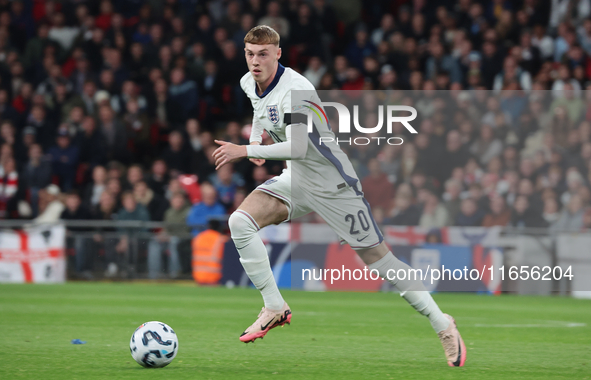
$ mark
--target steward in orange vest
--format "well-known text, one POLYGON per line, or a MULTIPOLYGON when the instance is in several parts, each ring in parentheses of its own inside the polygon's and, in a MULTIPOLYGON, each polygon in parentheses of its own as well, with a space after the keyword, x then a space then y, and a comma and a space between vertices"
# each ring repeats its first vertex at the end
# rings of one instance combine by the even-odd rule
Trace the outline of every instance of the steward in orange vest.
POLYGON ((222 277, 222 265, 224 246, 229 237, 217 231, 216 223, 210 223, 210 228, 198 234, 192 241, 192 265, 193 277, 197 283, 201 284, 210 285, 217 284, 222 277))

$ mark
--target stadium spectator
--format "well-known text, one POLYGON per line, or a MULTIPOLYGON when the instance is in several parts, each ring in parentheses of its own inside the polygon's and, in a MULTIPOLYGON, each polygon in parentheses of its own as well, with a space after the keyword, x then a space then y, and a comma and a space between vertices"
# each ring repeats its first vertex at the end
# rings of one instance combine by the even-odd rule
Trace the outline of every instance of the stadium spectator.
POLYGON ((487 195, 483 193, 483 186, 478 182, 470 184, 468 189, 467 196, 468 197, 476 201, 479 208, 480 209, 488 213, 489 207, 489 199, 487 195))
POLYGON ((83 131, 82 124, 84 117, 84 112, 83 107, 74 104, 70 104, 67 98, 61 100, 62 94, 61 94, 64 89, 64 85, 58 85, 58 93, 53 104, 53 105, 57 112, 61 110, 62 115, 54 114, 54 119, 58 121, 63 120, 71 137, 75 137, 78 133, 83 131))
POLYGON ((49 27, 48 23, 39 23, 37 28, 37 32, 36 36, 28 40, 26 44, 25 51, 23 58, 23 62, 26 67, 29 68, 33 66, 37 63, 42 60, 44 52, 44 48, 49 45, 54 43, 48 39, 49 27))
POLYGON ((35 131, 33 127, 25 127, 22 132, 22 138, 23 142, 22 147, 23 152, 20 154, 23 155, 30 149, 32 145, 36 144, 36 138, 35 131))
POLYGON ((55 131, 53 123, 47 119, 46 114, 45 108, 39 105, 36 105, 31 108, 31 112, 26 119, 26 125, 34 128, 35 130, 36 139, 42 146, 45 149, 49 148, 49 145, 54 141, 53 139, 55 131))
POLYGON ((104 56, 105 69, 102 73, 108 74, 113 77, 108 79, 109 84, 105 83, 105 90, 108 90, 111 95, 117 94, 122 87, 124 82, 129 78, 129 72, 122 61, 122 54, 120 50, 116 48, 105 50, 103 50, 104 56))
MULTIPOLYGON (((173 195, 179 192, 188 193, 186 189, 188 183, 197 185, 196 188, 199 189, 199 187, 196 182, 196 178, 190 177, 195 179, 195 181, 191 180, 189 181, 185 178, 182 184, 178 178, 172 178, 169 182, 166 189, 165 195, 165 199, 169 201, 169 203, 173 195)), ((200 196, 200 190, 199 192, 199 198, 200 196)), ((191 195, 195 196, 194 194, 191 195)))
POLYGON ((309 61, 310 57, 321 53, 321 41, 318 37, 321 33, 321 29, 319 25, 316 21, 311 8, 310 4, 304 2, 299 4, 293 13, 295 13, 292 17, 292 28, 299 32, 291 34, 290 43, 295 51, 298 64, 309 61))
POLYGON ((583 114, 584 107, 584 103, 581 98, 575 97, 571 83, 566 83, 564 86, 563 94, 551 103, 550 108, 554 117, 551 130, 555 138, 559 138, 560 140, 559 146, 564 146, 565 144, 564 140, 569 128, 575 123, 579 122, 580 118, 583 114))
POLYGON ((204 146, 203 150, 197 153, 194 157, 192 164, 192 171, 195 172, 200 179, 205 179, 215 172, 215 161, 213 157, 213 153, 216 147, 212 145, 208 140, 211 138, 211 134, 207 132, 203 132, 201 135, 202 139, 201 140, 204 146))
POLYGON ((135 164, 130 166, 127 170, 125 181, 123 186, 125 190, 133 190, 136 184, 144 180, 144 174, 142 166, 137 164, 135 164))
POLYGON ((583 226, 583 217, 585 212, 582 199, 578 194, 573 194, 570 198, 566 206, 562 211, 557 221, 551 225, 551 229, 558 232, 563 231, 580 231, 583 226))
POLYGON ((168 266, 168 276, 175 279, 180 273, 181 267, 178 249, 178 245, 183 236, 188 234, 188 229, 186 225, 186 221, 190 208, 187 204, 185 196, 182 192, 175 192, 170 199, 170 207, 165 211, 164 216, 165 229, 160 233, 149 243, 148 258, 148 273, 150 278, 158 278, 161 273, 161 253, 168 249, 168 266))
POLYGON ((543 217, 546 222, 550 225, 554 224, 560 216, 558 203, 554 197, 550 198, 544 199, 543 217))
POLYGON ((13 147, 9 144, 5 143, 0 146, 0 165, 4 164, 8 159, 13 159, 14 157, 14 151, 13 147))
POLYGON ((386 173, 382 172, 380 164, 376 158, 369 161, 368 166, 369 174, 361 182, 365 197, 372 207, 379 207, 387 212, 391 208, 391 204, 394 194, 394 189, 392 185, 389 181, 386 173))
POLYGON ((413 202, 412 196, 409 192, 407 193, 400 191, 396 195, 393 207, 388 217, 384 218, 383 223, 386 224, 409 226, 414 226, 418 225, 421 218, 421 211, 413 202))
MULTIPOLYGON (((170 99, 168 93, 168 86, 166 81, 161 78, 154 79, 153 93, 150 100, 150 108, 152 115, 155 119, 156 124, 163 128, 169 128, 169 118, 177 112, 176 106, 170 99)), ((154 73, 162 74, 160 70, 153 70, 154 73)))
POLYGON ((442 197, 444 201, 444 205, 448 213, 451 220, 455 220, 459 212, 460 212, 461 204, 462 182, 450 177, 445 183, 445 192, 442 197))
POLYGON ((72 84, 72 89, 75 94, 81 94, 84 92, 84 88, 87 82, 92 81, 90 82, 95 83, 97 79, 96 75, 91 69, 90 63, 83 51, 84 50, 80 50, 81 54, 75 58, 74 69, 70 75, 69 79, 72 84))
POLYGON ((290 27, 289 23, 287 19, 281 15, 281 4, 277 1, 272 1, 267 4, 267 11, 266 15, 259 20, 258 25, 270 25, 279 33, 281 38, 288 40, 290 35, 290 27))
POLYGON ((485 124, 480 127, 480 136, 470 147, 470 153, 475 156, 479 157, 481 165, 487 165, 492 158, 500 155, 503 149, 503 144, 499 139, 495 138, 493 130, 491 126, 485 124))
MULTIPOLYGON (((146 230, 139 228, 131 228, 118 228, 119 240, 114 247, 114 251, 110 250, 110 257, 106 257, 108 265, 105 274, 106 277, 113 277, 118 274, 119 266, 129 260, 132 249, 137 249, 137 246, 131 247, 132 242, 140 238, 140 234, 146 230)), ((150 216, 146 208, 141 204, 137 203, 133 193, 128 191, 121 194, 122 207, 115 215, 115 220, 120 221, 130 221, 145 222, 150 221, 150 216)))
MULTIPOLYGON (((235 88, 237 91, 241 91, 240 86, 236 85, 244 74, 241 74, 247 70, 243 56, 238 56, 236 46, 233 41, 227 40, 222 45, 222 52, 223 56, 220 62, 219 71, 225 75, 221 78, 220 77, 222 83, 228 84, 235 88)), ((220 97, 219 100, 223 100, 220 97)))
POLYGON ((57 11, 53 16, 52 22, 53 24, 48 33, 48 37, 49 39, 58 43, 64 51, 69 51, 78 35, 80 31, 79 27, 73 26, 65 26, 65 18, 63 14, 57 11))
POLYGON ((186 80, 184 70, 180 68, 176 68, 171 71, 171 84, 168 89, 171 105, 179 112, 172 115, 167 115, 169 121, 175 125, 183 125, 186 119, 195 115, 198 98, 198 94, 197 87, 194 81, 190 80, 186 80))
POLYGON ((193 238, 191 243, 192 247, 192 271, 194 280, 199 284, 204 285, 213 285, 218 284, 222 277, 224 246, 228 238, 220 232, 222 228, 220 222, 215 220, 210 220, 206 229, 193 238))
POLYGON ((110 100, 110 104, 113 111, 118 114, 121 115, 126 112, 127 108, 127 103, 131 100, 135 100, 137 106, 135 112, 141 111, 145 111, 147 107, 147 102, 144 96, 140 94, 137 94, 136 86, 134 82, 130 80, 126 80, 122 85, 121 94, 114 94, 110 100))
POLYGON ((110 193, 106 191, 102 191, 99 197, 100 198, 98 204, 91 208, 92 219, 99 220, 104 220, 106 221, 115 219, 115 214, 117 210, 116 198, 110 193))
POLYGON ((505 227, 510 223, 511 219, 511 210, 507 206, 505 200, 502 196, 496 194, 491 197, 490 206, 490 212, 486 214, 482 222, 482 226, 487 227, 500 226, 505 227))
POLYGON ((161 159, 158 159, 153 162, 150 175, 147 179, 147 184, 156 194, 161 195, 165 195, 165 188, 169 180, 167 167, 165 161, 161 159))
POLYGON ((63 85, 67 91, 71 90, 70 86, 66 79, 63 76, 61 66, 57 64, 51 64, 48 71, 48 77, 37 86, 36 93, 43 95, 46 99, 51 97, 56 94, 56 89, 58 85, 63 85))
POLYGON ((572 91, 572 93, 576 98, 580 98, 582 94, 581 91, 582 90, 581 85, 576 79, 571 77, 571 72, 567 64, 561 64, 558 70, 558 78, 553 82, 551 90, 553 98, 563 98, 567 95, 567 91, 572 91))
POLYGON ((581 188, 585 186, 583 177, 576 168, 573 167, 567 170, 566 177, 566 189, 560 196, 560 200, 561 204, 565 205, 569 203, 571 197, 579 192, 581 188))
POLYGON ((245 188, 238 188, 235 193, 233 200, 233 202, 229 209, 228 208, 227 214, 230 214, 237 210, 240 205, 244 200, 248 194, 248 193, 245 188))
POLYGON ((446 149, 443 155, 443 158, 445 163, 442 168, 447 178, 452 175, 452 170, 457 167, 463 167, 467 162, 469 158, 469 154, 466 150, 461 141, 461 136, 459 132, 455 130, 451 130, 447 135, 446 144, 446 149))
POLYGON ((241 16, 239 28, 233 33, 232 39, 235 44, 237 48, 241 50, 244 46, 244 38, 250 29, 255 26, 255 21, 254 16, 250 13, 243 13, 241 16))
POLYGON ((71 98, 71 102, 81 105, 85 111, 86 115, 90 115, 94 116, 98 114, 98 109, 97 105, 95 101, 95 97, 97 94, 97 89, 96 80, 88 79, 84 82, 82 91, 76 95, 71 98))
POLYGON ((65 191, 69 191, 74 186, 74 182, 79 159, 79 151, 77 146, 71 144, 71 139, 67 129, 60 128, 57 139, 57 145, 48 150, 48 154, 49 158, 52 163, 52 168, 54 175, 58 178, 61 188, 65 191))
POLYGON ((267 167, 263 165, 264 166, 258 166, 253 169, 252 176, 252 183, 249 184, 249 189, 253 189, 262 184, 271 178, 271 177, 267 168, 267 167))
POLYGON ((443 46, 440 42, 432 42, 429 46, 429 51, 430 55, 425 64, 426 66, 426 78, 429 80, 435 80, 437 75, 443 73, 449 74, 451 83, 462 83, 462 74, 460 68, 456 59, 450 55, 446 55, 443 46))
POLYGON ((504 149, 501 158, 500 156, 501 164, 500 171, 496 174, 501 175, 501 171, 504 169, 506 171, 516 170, 519 165, 519 160, 517 150, 514 145, 507 145, 504 149))
POLYGON ((519 195, 516 199, 514 205, 513 213, 511 219, 511 225, 514 227, 523 227, 540 228, 548 226, 547 222, 543 219, 539 212, 534 208, 530 206, 530 203, 526 195, 519 195))
POLYGON ((120 201, 121 201, 120 197, 122 193, 123 189, 118 175, 117 177, 114 177, 108 178, 106 185, 105 191, 112 195, 115 199, 117 203, 118 207, 120 205, 120 201))
POLYGON ((0 144, 6 144, 11 146, 12 150, 15 155, 15 159, 21 162, 25 160, 25 157, 20 157, 24 150, 22 145, 23 145, 21 140, 17 138, 15 129, 13 125, 10 121, 3 121, 0 127, 0 144))
POLYGON ((495 131, 502 131, 504 126, 511 123, 511 117, 509 113, 501 108, 501 104, 499 99, 495 96, 491 96, 486 99, 486 111, 481 119, 481 123, 489 125, 495 129, 495 131))
POLYGON ((16 167, 16 163, 12 157, 4 160, 0 166, 0 220, 11 216, 10 212, 16 210, 16 196, 19 184, 19 176, 16 167))
POLYGON ((105 142, 106 154, 107 160, 115 160, 124 163, 129 163, 129 157, 127 148, 128 142, 128 136, 124 126, 119 119, 118 119, 109 105, 102 105, 99 109, 99 129, 105 142))
MULTIPOLYGON (((76 233, 87 231, 87 228, 72 226, 67 227, 69 237, 68 242, 72 241, 75 252, 75 268, 77 273, 85 278, 93 278, 89 270, 92 266, 89 262, 93 260, 92 256, 90 254, 90 242, 86 237, 77 235, 76 233)), ((65 221, 86 220, 92 219, 90 213, 82 204, 79 194, 75 191, 71 191, 66 195, 65 202, 65 207, 61 214, 60 219, 65 221)))
POLYGON ((7 89, 0 89, 0 116, 2 120, 11 121, 13 124, 18 122, 18 114, 16 110, 12 106, 9 101, 9 94, 7 89))
POLYGON ((217 192, 219 201, 228 209, 232 205, 237 189, 244 186, 244 181, 239 173, 234 172, 234 168, 232 164, 228 164, 218 170, 215 175, 210 176, 209 181, 215 188, 217 192))
POLYGON ((142 162, 149 161, 150 151, 150 138, 151 128, 149 119, 146 113, 140 109, 140 102, 135 98, 129 98, 125 104, 125 112, 123 113, 122 120, 127 135, 131 141, 133 151, 138 160, 141 160, 142 162))
POLYGON ((144 206, 147 210, 150 216, 150 220, 155 221, 162 221, 166 210, 168 206, 166 199, 161 195, 154 193, 142 179, 133 185, 133 194, 136 202, 144 206))
POLYGON ((470 198, 462 199, 460 211, 457 215, 455 221, 452 225, 463 226, 480 226, 484 217, 483 211, 479 209, 476 201, 470 198))
POLYGON ((97 207, 101 199, 102 194, 106 190, 107 174, 105 167, 101 166, 95 166, 92 171, 92 181, 86 187, 84 191, 83 199, 83 203, 91 210, 97 207))
POLYGON ((51 162, 44 157, 41 146, 37 144, 33 144, 29 149, 29 159, 22 173, 22 181, 28 190, 30 203, 32 210, 32 216, 37 217, 39 210, 38 201, 39 203, 39 191, 47 187, 51 183, 52 171, 51 162))
POLYGON ((187 142, 193 152, 199 152, 203 148, 200 137, 201 127, 199 121, 196 119, 192 118, 187 120, 185 126, 185 130, 187 137, 187 142))
POLYGON ((205 229, 207 224, 210 219, 226 215, 226 211, 223 205, 217 199, 218 195, 214 186, 209 183, 203 183, 201 186, 202 201, 193 205, 187 217, 186 222, 191 229, 193 237, 205 229))
POLYGON ((205 62, 203 68, 203 74, 199 86, 201 96, 211 110, 212 112, 208 112, 208 116, 213 113, 213 109, 219 109, 221 105, 224 88, 225 78, 221 75, 217 64, 215 60, 210 59, 205 62))
POLYGON ((450 220, 449 215, 445 207, 440 202, 438 197, 432 189, 425 188, 420 190, 419 197, 423 202, 423 207, 422 214, 419 221, 419 226, 429 229, 432 228, 440 228, 450 224, 450 220))
POLYGON ((345 56, 349 64, 354 68, 361 70, 363 67, 363 58, 370 55, 375 54, 377 51, 375 47, 369 39, 367 29, 364 25, 360 25, 357 29, 355 33, 355 39, 349 45, 345 52, 345 56))
POLYGON ((504 59, 503 70, 496 75, 494 79, 493 90, 498 92, 504 88, 505 84, 513 82, 517 82, 520 88, 527 92, 531 91, 532 87, 532 79, 530 73, 519 67, 514 57, 509 56, 504 59))
POLYGON ((240 124, 236 121, 230 121, 226 126, 225 130, 226 134, 223 140, 239 145, 247 145, 249 141, 243 137, 240 124))
POLYGON ((314 56, 309 59, 307 70, 303 74, 317 89, 320 84, 321 79, 327 71, 327 67, 326 67, 318 56, 314 56))
POLYGON ((186 147, 182 133, 179 131, 174 131, 169 134, 169 146, 163 151, 162 156, 169 170, 172 170, 180 174, 190 173, 191 155, 191 151, 186 147))

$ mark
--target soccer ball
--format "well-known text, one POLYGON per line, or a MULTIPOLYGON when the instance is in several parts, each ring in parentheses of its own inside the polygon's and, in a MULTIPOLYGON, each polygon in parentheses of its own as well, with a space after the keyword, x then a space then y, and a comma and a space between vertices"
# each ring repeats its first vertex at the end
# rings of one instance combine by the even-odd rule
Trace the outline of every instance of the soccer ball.
POLYGON ((178 351, 178 339, 176 334, 172 328, 164 323, 156 321, 151 321, 140 325, 131 336, 130 345, 131 355, 137 363, 145 367, 154 368, 164 367, 172 362, 178 351))

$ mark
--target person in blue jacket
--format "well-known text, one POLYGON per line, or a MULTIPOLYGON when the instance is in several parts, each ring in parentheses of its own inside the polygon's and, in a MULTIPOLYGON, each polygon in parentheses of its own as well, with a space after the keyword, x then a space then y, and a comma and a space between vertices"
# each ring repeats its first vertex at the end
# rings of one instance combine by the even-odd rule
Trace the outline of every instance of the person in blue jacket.
POLYGON ((201 190, 202 200, 199 202, 193 205, 186 219, 187 225, 191 227, 193 237, 205 229, 209 220, 216 217, 222 217, 226 215, 226 211, 225 208, 218 200, 217 192, 214 186, 206 182, 201 185, 201 190))

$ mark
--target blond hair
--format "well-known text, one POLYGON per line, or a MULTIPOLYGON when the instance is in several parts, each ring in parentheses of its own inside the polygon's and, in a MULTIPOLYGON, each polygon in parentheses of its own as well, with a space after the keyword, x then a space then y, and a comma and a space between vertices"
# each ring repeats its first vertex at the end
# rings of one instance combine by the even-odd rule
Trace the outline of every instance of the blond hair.
POLYGON ((244 38, 244 43, 247 43, 259 45, 264 45, 271 44, 279 47, 280 35, 272 28, 266 25, 260 25, 253 28, 248 32, 244 38))

